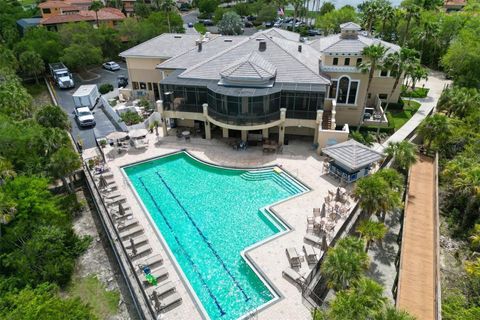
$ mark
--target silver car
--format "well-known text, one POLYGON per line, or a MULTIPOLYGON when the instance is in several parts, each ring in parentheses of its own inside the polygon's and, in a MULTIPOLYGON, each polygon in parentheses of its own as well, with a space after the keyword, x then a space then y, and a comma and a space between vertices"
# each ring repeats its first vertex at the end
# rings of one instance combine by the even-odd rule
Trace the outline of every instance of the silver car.
POLYGON ((119 70, 120 70, 120 66, 115 62, 114 61, 110 61, 110 62, 103 63, 102 67, 108 70, 114 71, 119 70))

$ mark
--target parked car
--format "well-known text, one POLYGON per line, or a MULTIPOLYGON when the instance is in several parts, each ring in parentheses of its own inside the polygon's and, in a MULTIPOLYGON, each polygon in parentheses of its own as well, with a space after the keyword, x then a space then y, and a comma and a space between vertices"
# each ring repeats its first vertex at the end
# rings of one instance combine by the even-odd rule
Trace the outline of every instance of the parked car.
POLYGON ((119 75, 117 78, 117 86, 118 88, 122 87, 124 88, 128 86, 128 77, 124 75, 119 75))
POLYGON ((79 107, 74 109, 74 115, 77 122, 79 126, 83 127, 94 126, 96 123, 92 112, 91 111, 88 107, 79 107))
POLYGON ((269 22, 265 22, 264 24, 266 28, 272 28, 274 26, 274 22, 268 21, 269 22))
POLYGON ((247 19, 248 21, 252 21, 256 20, 257 17, 255 16, 249 15, 251 16, 247 16, 247 19))
POLYGON ((321 30, 317 29, 311 29, 307 31, 307 35, 310 36, 314 36, 321 35, 324 33, 321 30))
POLYGON ((191 22, 188 23, 188 28, 193 28, 193 23, 191 22))
POLYGON ((120 70, 120 66, 115 62, 114 61, 110 61, 110 62, 103 63, 102 67, 108 70, 114 71, 119 70, 120 70))
POLYGON ((213 26, 214 24, 212 20, 210 19, 207 19, 203 20, 204 27, 205 26, 213 26))

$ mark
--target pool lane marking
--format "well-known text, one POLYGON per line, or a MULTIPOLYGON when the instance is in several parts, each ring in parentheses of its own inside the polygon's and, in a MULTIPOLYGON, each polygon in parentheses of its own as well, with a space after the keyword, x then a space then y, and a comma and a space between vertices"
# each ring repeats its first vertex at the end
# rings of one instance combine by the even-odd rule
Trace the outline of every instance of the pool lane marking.
POLYGON ((217 259, 221 264, 224 269, 231 278, 237 287, 242 293, 245 299, 245 301, 249 301, 251 298, 247 296, 244 290, 240 285, 235 277, 230 271, 223 260, 212 245, 208 239, 203 233, 189 213, 184 207, 163 178, 158 171, 156 173, 157 175, 168 190, 177 203, 187 216, 188 218, 196 229, 199 234, 210 249, 217 259))
POLYGON ((207 290, 210 296, 215 303, 220 312, 220 316, 224 316, 226 313, 222 308, 219 303, 217 299, 198 270, 198 267, 191 258, 185 249, 181 244, 172 227, 166 218, 163 212, 158 205, 153 196, 150 192, 146 187, 141 177, 138 178, 143 187, 150 197, 155 206, 157 210, 161 215, 166 224, 170 230, 176 241, 179 246, 182 250, 192 266, 194 270, 198 275, 203 285, 207 290))

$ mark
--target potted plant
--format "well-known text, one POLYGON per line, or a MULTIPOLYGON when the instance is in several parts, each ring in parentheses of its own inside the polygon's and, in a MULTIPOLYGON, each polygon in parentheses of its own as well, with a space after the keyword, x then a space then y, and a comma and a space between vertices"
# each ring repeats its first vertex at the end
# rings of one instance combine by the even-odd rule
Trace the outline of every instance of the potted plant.
POLYGON ((101 148, 105 148, 106 144, 107 146, 107 141, 104 139, 103 139, 99 141, 99 143, 101 147, 101 148))
POLYGON ((154 120, 151 125, 155 130, 156 136, 158 137, 159 135, 158 128, 160 124, 161 123, 157 120, 154 120))

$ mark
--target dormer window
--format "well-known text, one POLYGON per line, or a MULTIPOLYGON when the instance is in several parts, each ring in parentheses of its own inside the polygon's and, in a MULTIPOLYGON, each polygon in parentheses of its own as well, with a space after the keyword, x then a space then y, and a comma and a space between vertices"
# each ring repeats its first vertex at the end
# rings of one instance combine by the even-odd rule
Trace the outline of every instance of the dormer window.
POLYGON ((338 65, 338 58, 333 58, 333 65, 338 65))

